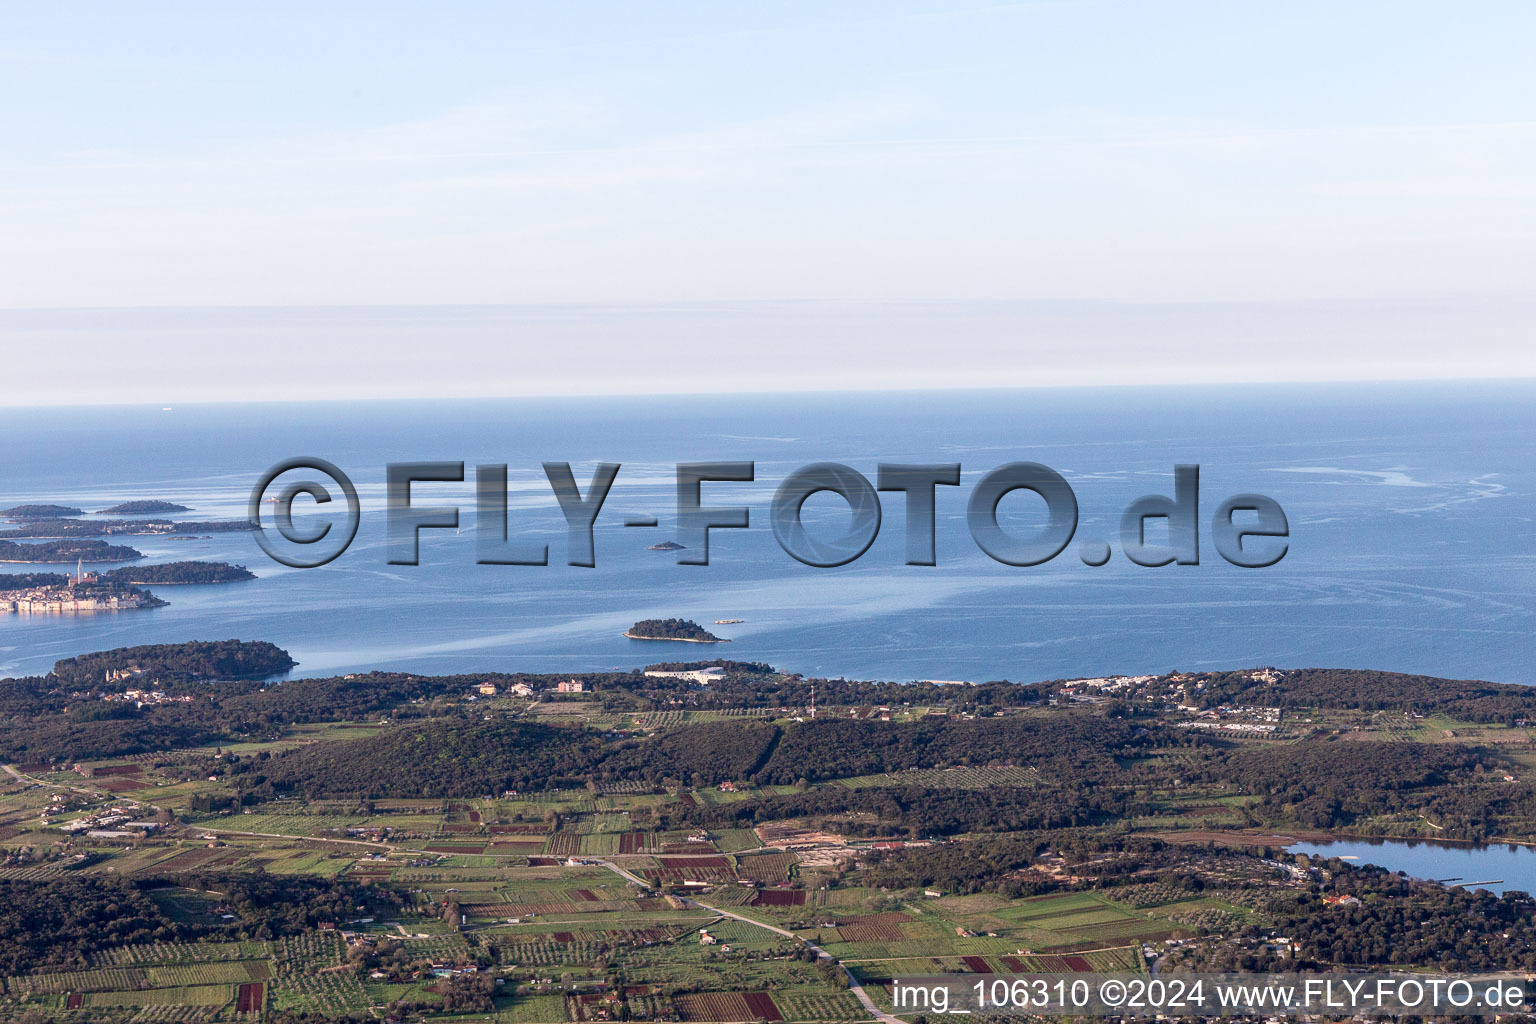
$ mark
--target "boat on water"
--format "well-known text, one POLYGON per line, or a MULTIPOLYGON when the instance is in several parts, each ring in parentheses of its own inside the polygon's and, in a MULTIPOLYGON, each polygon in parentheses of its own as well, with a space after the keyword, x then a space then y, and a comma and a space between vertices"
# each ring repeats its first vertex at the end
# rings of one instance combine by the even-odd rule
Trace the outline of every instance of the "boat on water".
POLYGON ((721 619, 712 620, 714 624, 735 624, 744 622, 744 619, 734 618, 727 618, 721 619))

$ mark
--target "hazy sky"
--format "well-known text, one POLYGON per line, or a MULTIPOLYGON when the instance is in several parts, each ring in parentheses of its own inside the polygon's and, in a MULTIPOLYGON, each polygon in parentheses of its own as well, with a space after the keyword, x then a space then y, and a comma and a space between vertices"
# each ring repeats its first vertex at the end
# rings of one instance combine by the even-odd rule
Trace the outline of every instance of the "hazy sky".
POLYGON ((823 387, 1536 375, 1536 61, 1536 3, 1508 2, 1059 2, 976 4, 882 3, 513 3, 7 4, 0 48, 0 318, 0 403, 823 387))

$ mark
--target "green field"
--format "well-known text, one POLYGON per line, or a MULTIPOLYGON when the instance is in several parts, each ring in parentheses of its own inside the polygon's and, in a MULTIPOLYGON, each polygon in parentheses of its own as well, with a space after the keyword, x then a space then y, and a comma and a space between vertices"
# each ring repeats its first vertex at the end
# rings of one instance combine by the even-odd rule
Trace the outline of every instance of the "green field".
MULTIPOLYGON (((560 774, 562 789, 523 792, 427 766, 467 796, 409 799, 434 787, 372 787, 369 742, 355 789, 273 781, 312 744, 400 736, 377 724, 305 723, 273 741, 93 761, 90 773, 36 768, 45 785, 0 777, 0 880, 31 885, 95 883, 150 921, 122 945, 82 941, 80 955, 13 964, 0 992, 0 1021, 40 1008, 66 1024, 236 1020, 240 986, 263 987, 265 1013, 386 1019, 394 1007, 407 1019, 563 1024, 609 1019, 695 1021, 711 1013, 747 1015, 737 996, 762 993, 788 1022, 867 1020, 835 966, 804 957, 808 940, 873 983, 900 974, 1137 971, 1201 942, 1275 934, 1303 892, 1314 898, 1344 869, 1304 870, 1261 850, 1298 816, 1333 806, 1309 792, 1272 793, 1267 773, 1243 787, 1214 770, 1294 741, 1286 739, 1184 743, 1180 734, 1135 746, 1158 712, 1134 708, 1123 721, 1101 711, 1041 706, 1022 711, 1029 727, 1087 713, 1135 748, 1066 801, 1059 779, 1010 755, 1016 738, 982 705, 888 709, 901 728, 938 736, 955 721, 973 721, 1008 738, 977 755, 961 742, 945 757, 904 757, 896 744, 819 748, 835 767, 793 785, 800 765, 753 767, 758 748, 706 783, 683 754, 635 773, 592 771, 587 786, 560 774), (265 915, 230 892, 250 877, 312 895, 313 903, 265 915), (118 806, 161 827, 117 839, 67 833, 59 826, 86 815, 115 818, 118 806), (275 756, 229 764, 229 752, 275 756)), ((1518 796, 1526 765, 1536 774, 1530 730, 1430 715, 1339 710, 1286 714, 1294 735, 1318 729, 1318 757, 1340 758, 1370 736, 1397 762, 1406 751, 1461 743, 1478 750, 1467 784, 1518 796)), ((589 721, 574 743, 611 744, 625 757, 653 738, 601 736, 597 729, 659 729, 655 742, 681 742, 667 730, 773 715, 710 709, 647 710, 619 693, 533 705, 534 736, 589 721)), ((409 730, 445 720, 466 729, 513 706, 434 697, 392 710, 409 730)), ((1359 827, 1420 836, 1428 828, 1417 808, 1389 802, 1357 816, 1359 827)), ((880 707, 828 709, 841 726, 877 725, 880 707)), ((772 735, 780 752, 793 740, 792 709, 779 724, 726 733, 772 735)), ((1490 821, 1517 826, 1514 797, 1490 821)), ((419 766, 411 750, 393 764, 403 773, 419 766)), ((1028 761, 1048 765, 1052 750, 1037 747, 1028 761)))

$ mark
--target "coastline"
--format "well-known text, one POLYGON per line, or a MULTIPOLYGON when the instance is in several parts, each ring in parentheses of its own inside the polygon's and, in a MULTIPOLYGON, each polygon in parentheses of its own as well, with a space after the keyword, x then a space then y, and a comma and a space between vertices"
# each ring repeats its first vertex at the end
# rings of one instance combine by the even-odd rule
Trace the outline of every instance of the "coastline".
POLYGON ((1195 829, 1187 831, 1173 830, 1156 831, 1149 834, 1164 841, 1178 845, 1209 842, 1234 846, 1286 846, 1306 842, 1319 844, 1350 841, 1420 843, 1448 846, 1477 847, 1491 845, 1536 846, 1536 841, 1510 838, 1498 838, 1482 840, 1347 832, 1333 832, 1317 830, 1298 830, 1282 832, 1195 829))
POLYGON ((637 640, 698 643, 702 644, 721 643, 733 642, 726 638, 703 639, 693 638, 640 636, 626 630, 622 635, 627 638, 637 640))
POLYGON ((225 585, 244 582, 250 582, 260 577, 252 576, 248 578, 217 580, 205 580, 201 581, 189 580, 165 581, 152 581, 130 580, 126 581, 125 585, 132 586, 155 587, 178 586, 196 586, 225 585))
MULTIPOLYGON (((57 566, 69 566, 71 563, 67 561, 48 561, 14 560, 0 559, 0 565, 57 566)), ((120 564, 119 562, 111 561, 97 561, 95 565, 111 565, 120 564)), ((134 561, 131 559, 122 561, 134 561)))

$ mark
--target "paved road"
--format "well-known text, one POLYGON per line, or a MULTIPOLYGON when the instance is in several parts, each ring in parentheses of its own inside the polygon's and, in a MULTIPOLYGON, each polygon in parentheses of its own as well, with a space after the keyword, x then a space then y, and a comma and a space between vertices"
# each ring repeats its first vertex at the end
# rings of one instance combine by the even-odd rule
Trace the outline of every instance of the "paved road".
POLYGON ((200 823, 194 825, 184 826, 189 829, 207 833, 232 835, 290 839, 340 844, 359 845, 372 849, 381 849, 392 852, 394 847, 387 843, 350 839, 344 839, 249 831, 210 826, 200 823))
POLYGON ((105 795, 105 791, 83 786, 65 785, 46 782, 20 772, 11 765, 3 765, 3 770, 18 780, 46 788, 60 789, 68 791, 99 796, 105 795))
MULTIPOLYGON (((201 824, 186 826, 186 827, 208 833, 212 833, 288 839, 304 839, 330 843, 358 845, 374 849, 394 850, 391 844, 349 839, 340 839, 258 832, 217 827, 201 824)), ((0 768, 18 780, 49 788, 59 789, 97 796, 108 795, 103 791, 84 787, 55 784, 42 781, 20 772, 10 765, 0 765, 0 768)), ((142 800, 132 802, 143 804, 142 800)))
POLYGON ((643 878, 632 873, 607 860, 596 859, 595 863, 615 872, 628 881, 644 889, 652 889, 652 884, 643 878))

